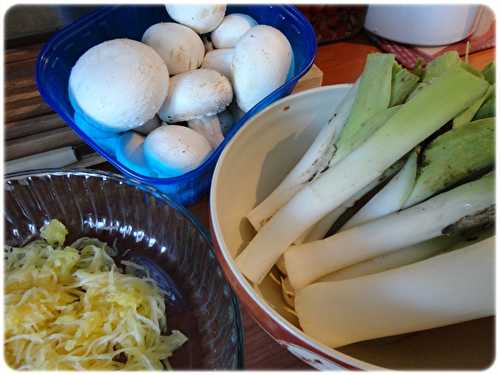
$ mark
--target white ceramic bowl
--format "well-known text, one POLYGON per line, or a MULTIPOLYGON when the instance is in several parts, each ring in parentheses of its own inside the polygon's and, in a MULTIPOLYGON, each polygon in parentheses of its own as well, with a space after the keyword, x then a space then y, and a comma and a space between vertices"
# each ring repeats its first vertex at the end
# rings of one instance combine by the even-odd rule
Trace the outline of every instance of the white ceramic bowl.
POLYGON ((241 301, 259 324, 266 331, 278 342, 299 358, 319 369, 346 368, 359 369, 400 368, 412 369, 419 368, 435 369, 466 368, 484 368, 492 362, 494 356, 493 345, 493 320, 483 319, 464 324, 406 335, 358 343, 334 350, 310 338, 299 329, 297 319, 285 310, 279 287, 267 277, 260 286, 261 295, 251 286, 238 269, 234 261, 235 256, 253 236, 254 232, 245 216, 255 205, 266 197, 300 158, 347 91, 349 85, 337 85, 310 90, 280 100, 252 118, 234 137, 222 154, 217 164, 211 185, 211 229, 217 256, 227 278, 241 301))
POLYGON ((479 5, 449 5, 445 4, 437 5, 369 5, 364 24, 366 29, 381 37, 402 43, 425 46, 437 46, 455 43, 468 37, 473 30, 479 5))

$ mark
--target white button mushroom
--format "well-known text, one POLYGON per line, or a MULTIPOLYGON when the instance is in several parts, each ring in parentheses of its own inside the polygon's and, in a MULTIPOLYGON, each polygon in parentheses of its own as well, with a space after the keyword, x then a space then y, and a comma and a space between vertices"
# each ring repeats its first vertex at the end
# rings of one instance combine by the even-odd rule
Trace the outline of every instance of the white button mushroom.
POLYGON ((167 12, 172 19, 191 28, 200 34, 211 32, 221 23, 224 17, 226 9, 226 5, 213 5, 203 4, 195 5, 174 4, 170 5, 165 5, 167 12))
POLYGON ((250 29, 258 23, 251 17, 245 14, 238 13, 234 13, 224 17, 221 23, 211 34, 212 41, 215 48, 233 48, 242 36, 250 29))
POLYGON ((152 118, 158 111, 168 93, 169 77, 168 69, 160 56, 150 47, 137 41, 126 39, 114 39, 95 46, 84 53, 77 61, 71 72, 69 82, 69 92, 74 104, 97 124, 109 131, 122 132, 140 126, 152 118))
POLYGON ((206 54, 203 60, 201 67, 206 69, 210 69, 214 70, 227 77, 231 82, 232 78, 231 64, 234 52, 234 49, 216 49, 211 51, 206 54))
POLYGON ((231 85, 228 79, 216 71, 207 69, 199 69, 177 75, 172 77, 168 95, 159 112, 160 118, 169 123, 173 123, 183 121, 187 121, 189 127, 204 135, 214 148, 223 140, 223 136, 217 114, 223 111, 231 102, 233 97, 233 93, 231 85))
POLYGON ((174 177, 185 173, 195 168, 200 165, 210 152, 211 148, 207 140, 201 135, 191 129, 183 126, 173 125, 162 125, 147 136, 144 145, 144 154, 147 164, 161 177, 174 177))
POLYGON ((235 48, 232 64, 233 81, 233 85, 238 105, 244 112, 246 112, 285 82, 292 62, 292 49, 289 42, 283 33, 273 27, 265 25, 257 25, 248 31, 238 42, 235 48))
POLYGON ((193 30, 186 26, 176 23, 171 22, 167 23, 158 23, 148 28, 142 37, 142 41, 153 48, 162 57, 166 64, 170 75, 181 73, 198 68, 202 63, 205 52, 205 48, 202 40, 193 30))

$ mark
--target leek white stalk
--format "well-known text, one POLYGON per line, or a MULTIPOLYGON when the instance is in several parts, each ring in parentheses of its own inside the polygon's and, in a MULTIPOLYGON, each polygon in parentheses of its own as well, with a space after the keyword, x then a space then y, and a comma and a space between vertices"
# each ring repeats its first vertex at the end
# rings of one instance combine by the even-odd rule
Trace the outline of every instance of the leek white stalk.
POLYGON ((350 89, 339 105, 334 114, 320 132, 306 152, 295 166, 273 192, 249 213, 247 217, 250 222, 255 229, 259 230, 266 221, 287 202, 305 184, 318 173, 324 169, 328 164, 335 151, 335 142, 351 111, 352 106, 356 98, 359 84, 359 79, 350 89))
MULTIPOLYGON (((332 273, 319 279, 318 282, 337 281, 355 278, 381 272, 415 263, 432 257, 442 253, 462 248, 492 236, 493 232, 489 229, 475 234, 473 239, 463 239, 460 235, 454 236, 449 236, 445 235, 397 250, 353 265, 332 273)), ((288 286, 290 284, 287 277, 288 286)), ((290 285, 288 289, 292 290, 290 285)))
POLYGON ((325 216, 318 222, 314 226, 295 241, 294 244, 297 245, 323 239, 333 225, 340 217, 343 214, 364 195, 366 194, 367 190, 369 191, 371 189, 363 189, 352 197, 325 216))
MULTIPOLYGON (((494 235, 492 230, 487 230, 474 234, 473 239, 465 239, 460 236, 449 236, 445 235, 394 251, 353 265, 332 273, 319 279, 318 282, 341 281, 369 275, 386 271, 418 262, 440 254, 469 246, 477 242, 482 241, 494 235)), ((281 283, 283 299, 288 306, 293 307, 295 292, 290 282, 289 278, 281 278, 281 283)))
POLYGON ((368 203, 359 210, 341 229, 344 230, 349 228, 369 221, 397 211, 401 209, 408 197, 414 187, 417 169, 417 154, 414 150, 408 158, 404 166, 399 173, 394 176, 387 185, 368 201, 368 203))
POLYGON ((458 236, 453 237, 443 236, 435 238, 400 249, 391 252, 344 268, 325 276, 318 280, 319 282, 334 281, 339 281, 377 273, 414 263, 426 259, 444 252, 451 248, 451 246, 461 241, 458 236))
POLYGON ((295 301, 295 308, 302 328, 307 335, 329 346, 334 348, 361 341, 434 328, 489 316, 495 314, 494 237, 493 237, 462 249, 446 253, 414 264, 375 274, 342 281, 324 282, 316 283, 296 292, 295 301))
POLYGON ((323 239, 333 225, 346 210, 354 206, 356 202, 382 182, 378 179, 369 184, 323 218, 318 222, 306 233, 293 243, 297 245, 323 239))
MULTIPOLYGON (((316 224, 297 239, 293 244, 297 245, 323 239, 328 232, 336 222, 347 210, 351 208, 362 198, 381 183, 391 177, 400 170, 403 164, 402 159, 386 170, 382 176, 369 184, 354 195, 319 221, 316 224)), ((283 256, 281 256, 277 263, 277 267, 283 274, 287 274, 284 262, 283 256)))
MULTIPOLYGON (((494 182, 494 177, 492 173, 479 179, 460 186, 454 189, 436 196, 418 205, 383 217, 338 233, 326 239, 292 247, 284 254, 286 270, 292 286, 296 289, 300 289, 313 282, 323 276, 362 261, 372 258, 437 237, 448 231, 451 226, 466 217, 472 217, 490 208, 495 205, 494 182)), ((476 224, 472 221, 470 225, 476 224)))
POLYGON ((243 274, 253 282, 260 283, 284 251, 302 234, 311 226, 382 174, 385 170, 469 105, 486 91, 488 83, 462 69, 458 68, 447 72, 423 89, 411 100, 407 102, 389 119, 385 125, 374 133, 371 137, 334 167, 327 170, 311 183, 306 185, 291 198, 260 230, 250 243, 236 258, 236 262, 243 274), (440 100, 446 97, 446 101, 440 100))

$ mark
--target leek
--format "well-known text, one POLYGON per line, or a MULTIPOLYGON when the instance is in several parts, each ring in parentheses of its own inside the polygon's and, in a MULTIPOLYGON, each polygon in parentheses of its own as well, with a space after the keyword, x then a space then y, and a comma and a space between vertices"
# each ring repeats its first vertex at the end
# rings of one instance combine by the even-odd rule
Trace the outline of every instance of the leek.
POLYGON ((413 189, 415 182, 417 167, 417 152, 413 151, 406 162, 405 165, 397 175, 392 178, 390 182, 386 185, 359 210, 341 229, 344 230, 351 227, 397 211, 402 208, 405 202, 413 189))
POLYGON ((494 285, 495 239, 492 237, 462 249, 450 252, 416 263, 384 272, 342 281, 322 282, 311 285, 296 292, 295 301, 295 308, 302 328, 306 334, 333 348, 365 340, 429 329, 493 315, 495 311, 494 285))
POLYGON ((496 113, 495 104, 495 98, 494 91, 492 95, 492 96, 482 104, 482 105, 477 112, 474 117, 475 120, 480 119, 491 117, 494 117, 496 113))
POLYGON ((382 272, 417 262, 426 259, 444 252, 452 245, 458 241, 456 237, 441 236, 435 238, 384 254, 380 256, 366 260, 344 268, 330 274, 319 279, 318 282, 331 281, 339 281, 382 272))
POLYGON ((391 95, 391 83, 392 71, 394 63, 394 55, 390 54, 375 53, 368 55, 364 69, 360 79, 360 86, 357 95, 347 122, 341 133, 339 141, 342 139, 349 140, 359 129, 364 122, 379 112, 389 107, 391 95))
MULTIPOLYGON (((450 237, 446 236, 442 236, 398 250, 353 265, 332 273, 318 280, 317 282, 340 281, 382 272, 417 262, 445 252, 464 247, 493 235, 490 230, 475 240, 461 240, 459 236, 450 237)), ((295 295, 295 291, 291 285, 288 278, 281 278, 282 295, 285 302, 288 306, 293 307, 293 299, 295 295)))
POLYGON ((411 165, 406 167, 396 176, 346 223, 342 228, 343 230, 377 218, 421 202, 426 199, 451 187, 471 177, 482 173, 492 168, 494 161, 494 119, 489 119, 475 121, 461 129, 453 129, 439 136, 425 148, 420 159, 418 169, 415 170, 417 158, 410 159, 411 165), (418 177, 414 176, 416 171, 418 177))
POLYGON ((471 122, 476 115, 479 110, 482 106, 493 94, 495 89, 494 85, 489 87, 486 93, 481 97, 476 100, 470 107, 466 109, 459 115, 453 120, 453 127, 459 127, 467 124, 471 122))
POLYGON ((489 118, 472 122, 466 126, 448 131, 437 138, 424 150, 421 164, 415 184, 411 194, 405 203, 404 208, 420 202, 445 189, 493 167, 495 156, 495 126, 494 119, 489 118))
POLYGON ((491 62, 485 66, 482 71, 485 81, 486 79, 491 85, 495 84, 496 76, 495 78, 496 70, 495 62, 491 62))
POLYGON ((266 221, 278 210, 306 183, 325 168, 328 164, 335 151, 335 143, 350 113, 358 91, 359 81, 353 85, 341 102, 333 115, 328 122, 322 129, 312 144, 300 160, 273 192, 250 212, 247 216, 247 218, 255 229, 259 230, 266 221))
POLYGON ((373 188, 372 184, 367 185, 368 189, 365 188, 361 190, 342 204, 325 216, 312 227, 310 231, 307 232, 297 240, 293 243, 296 245, 299 245, 303 243, 307 243, 318 240, 322 239, 326 235, 333 225, 341 216, 367 193, 373 188))
POLYGON ((420 82, 410 95, 408 99, 409 100, 416 96, 420 91, 426 87, 435 79, 439 77, 449 70, 454 69, 460 67, 464 68, 464 67, 457 52, 455 51, 450 51, 441 55, 430 62, 427 66, 422 75, 422 82, 420 82))
POLYGON ((245 276, 255 283, 260 283, 287 247, 310 227, 357 192, 381 175, 387 168, 467 107, 487 90, 488 83, 460 68, 449 70, 441 76, 434 80, 411 100, 402 105, 398 111, 379 129, 359 147, 337 164, 334 168, 330 168, 311 183, 304 186, 263 226, 251 242, 237 257, 236 262, 245 276), (446 97, 446 102, 441 100, 446 97))
POLYGON ((441 55, 429 62, 426 68, 423 76, 422 81, 430 83, 434 79, 442 75, 449 70, 462 66, 463 68, 462 61, 459 55, 456 51, 450 51, 441 55))
POLYGON ((413 90, 417 87, 420 77, 404 68, 402 68, 398 63, 394 63, 392 76, 391 93, 391 97, 389 106, 392 107, 404 103, 413 90))
POLYGON ((342 139, 349 141, 352 134, 356 133, 370 117, 389 106, 391 94, 391 77, 394 60, 394 55, 376 53, 368 56, 361 78, 357 82, 341 103, 335 113, 296 166, 270 195, 247 215, 248 220, 257 231, 260 227, 298 192, 307 182, 315 177, 329 165, 338 148, 344 148, 342 139))
MULTIPOLYGON (((480 224, 493 220, 493 214, 490 208, 495 205, 494 182, 494 174, 489 174, 477 180, 464 184, 415 206, 340 232, 323 240, 292 247, 284 254, 286 267, 291 284, 296 289, 302 288, 323 276, 362 261, 369 259, 446 234, 451 234, 449 229, 463 218, 473 218, 477 214, 481 219, 480 224), (487 215, 481 216, 486 211, 487 215)), ((468 220, 461 224, 470 227, 478 225, 474 220, 468 220)))
POLYGON ((349 154, 363 143, 374 133, 379 129, 399 110, 400 106, 396 106, 387 108, 380 111, 362 123, 356 132, 352 132, 349 134, 342 133, 337 145, 337 149, 331 161, 330 166, 333 166, 337 164, 349 154))
POLYGON ((493 235, 492 231, 488 230, 475 235, 472 239, 463 239, 462 236, 458 235, 452 237, 445 235, 438 237, 385 254, 353 265, 332 273, 319 279, 318 282, 329 281, 339 281, 381 272, 418 262, 432 257, 442 253, 462 248, 483 240, 493 235))
POLYGON ((350 198, 319 221, 311 228, 294 242, 294 244, 299 244, 314 241, 324 238, 324 237, 341 216, 345 214, 347 210, 351 208, 355 205, 366 195, 380 184, 389 179, 400 170, 403 164, 401 159, 385 171, 379 178, 372 182, 355 194, 350 198))

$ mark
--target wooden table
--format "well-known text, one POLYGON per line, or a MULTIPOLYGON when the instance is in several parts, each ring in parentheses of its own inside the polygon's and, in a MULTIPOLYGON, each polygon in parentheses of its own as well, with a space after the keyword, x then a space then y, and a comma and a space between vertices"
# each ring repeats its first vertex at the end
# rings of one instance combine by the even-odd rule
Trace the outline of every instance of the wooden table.
MULTIPOLYGON (((43 126, 43 121, 60 121, 63 127, 64 123, 55 116, 39 95, 35 83, 35 61, 42 44, 34 44, 22 47, 7 49, 5 55, 5 125, 11 135, 15 133, 15 127, 43 126)), ((353 82, 360 74, 367 54, 379 50, 362 36, 353 41, 333 43, 319 47, 316 64, 324 73, 323 84, 327 85, 339 83, 353 82)), ((309 367, 297 359, 276 343, 256 324, 243 308, 242 314, 245 331, 245 363, 247 369, 308 369, 309 367)), ((494 48, 470 55, 469 61, 477 68, 481 68, 494 59, 495 52, 494 48)), ((204 197, 201 201, 189 208, 199 219, 208 228, 208 197, 204 197)), ((114 170, 109 164, 103 164, 96 167, 100 169, 114 170)))

